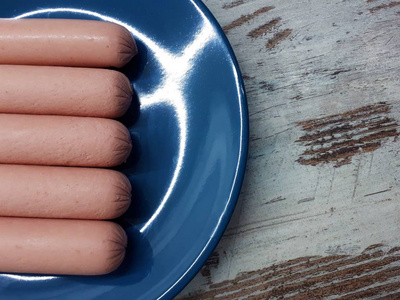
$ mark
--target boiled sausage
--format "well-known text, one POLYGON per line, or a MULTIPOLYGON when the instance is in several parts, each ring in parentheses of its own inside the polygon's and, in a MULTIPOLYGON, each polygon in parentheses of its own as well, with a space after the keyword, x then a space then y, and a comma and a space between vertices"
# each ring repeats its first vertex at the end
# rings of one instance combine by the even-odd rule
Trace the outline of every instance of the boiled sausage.
POLYGON ((127 237, 123 229, 117 224, 105 221, 47 219, 17 218, 8 218, 0 217, 0 273, 21 273, 81 275, 98 275, 110 273, 116 269, 123 261, 127 244, 127 237))
POLYGON ((120 25, 108 22, 89 20, 61 19, 0 19, 0 64, 44 65, 90 67, 121 67, 128 63, 137 52, 136 44, 129 31, 120 25))
POLYGON ((132 90, 129 79, 120 72, 104 69, 37 66, 0 65, 0 113, 44 114, 53 115, 65 115, 116 118, 120 117, 128 110, 132 97, 132 90))
POLYGON ((125 162, 130 153, 132 146, 129 132, 122 124, 117 121, 109 119, 82 117, 35 115, 0 114, 0 163, 15 164, 54 165, 100 167, 112 167, 125 162))
POLYGON ((0 165, 0 216, 22 217, 90 219, 113 219, 122 215, 128 208, 131 201, 131 185, 126 176, 119 172, 107 169, 66 167, 33 166, 21 165, 0 165))

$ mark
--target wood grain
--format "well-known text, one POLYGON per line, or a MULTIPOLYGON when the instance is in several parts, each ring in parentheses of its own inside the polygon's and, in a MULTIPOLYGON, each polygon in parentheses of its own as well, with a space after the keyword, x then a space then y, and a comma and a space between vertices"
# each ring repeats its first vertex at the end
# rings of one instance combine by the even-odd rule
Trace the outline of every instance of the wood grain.
POLYGON ((221 241, 205 267, 176 299, 338 299, 400 299, 400 243, 398 239, 400 224, 400 143, 399 139, 400 99, 400 2, 384 0, 323 1, 313 0, 258 0, 224 1, 204 0, 224 29, 239 61, 247 90, 250 124, 249 154, 245 180, 235 213, 221 241))
POLYGON ((397 130, 398 125, 395 119, 387 116, 390 111, 390 106, 386 103, 383 102, 366 106, 347 112, 313 120, 298 122, 307 133, 296 140, 308 148, 300 156, 297 161, 301 164, 314 166, 322 163, 335 162, 334 166, 338 167, 344 164, 349 164, 353 156, 367 152, 372 152, 382 146, 382 143, 390 137, 397 137, 399 134, 397 130))
POLYGON ((234 279, 210 285, 210 291, 190 294, 184 299, 208 299, 260 299, 280 298, 291 299, 320 299, 334 296, 343 299, 358 299, 361 295, 370 297, 384 294, 400 296, 400 248, 391 248, 378 244, 370 247, 358 255, 353 256, 343 255, 335 255, 324 257, 317 256, 300 258, 278 264, 259 270, 241 273, 234 279))
POLYGON ((240 17, 233 21, 229 24, 223 27, 223 30, 226 32, 230 31, 230 30, 241 26, 247 22, 255 18, 261 14, 266 13, 275 8, 272 6, 265 6, 255 11, 250 14, 242 15, 240 17))
POLYGON ((264 24, 260 26, 255 29, 251 30, 247 35, 253 38, 257 38, 268 33, 269 32, 278 25, 278 24, 281 20, 280 18, 276 18, 272 20, 271 20, 264 24))
POLYGON ((392 8, 396 6, 400 5, 400 2, 396 1, 395 2, 391 2, 387 4, 385 4, 379 5, 370 9, 370 12, 373 13, 382 9, 392 8))

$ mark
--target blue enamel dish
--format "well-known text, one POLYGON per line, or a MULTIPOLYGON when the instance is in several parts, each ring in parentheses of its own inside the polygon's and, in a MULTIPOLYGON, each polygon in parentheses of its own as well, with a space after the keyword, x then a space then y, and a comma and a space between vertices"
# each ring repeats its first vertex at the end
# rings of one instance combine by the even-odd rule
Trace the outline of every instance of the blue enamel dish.
POLYGON ((128 162, 119 168, 129 177, 133 187, 133 203, 127 213, 118 221, 128 233, 129 241, 126 258, 122 266, 111 274, 97 277, 61 276, 42 276, 7 274, 0 274, 0 298, 9 300, 80 299, 171 299, 181 291, 200 269, 219 241, 235 208, 244 174, 248 143, 248 117, 244 88, 239 68, 230 45, 218 24, 204 4, 196 0, 118 0, 114 1, 98 0, 37 0, 33 1, 3 0, 1 4, 1 17, 70 18, 105 20, 119 23, 127 27, 136 38, 140 54, 122 70, 130 78, 137 95, 129 112, 121 121, 129 128, 134 144, 134 151, 128 162))

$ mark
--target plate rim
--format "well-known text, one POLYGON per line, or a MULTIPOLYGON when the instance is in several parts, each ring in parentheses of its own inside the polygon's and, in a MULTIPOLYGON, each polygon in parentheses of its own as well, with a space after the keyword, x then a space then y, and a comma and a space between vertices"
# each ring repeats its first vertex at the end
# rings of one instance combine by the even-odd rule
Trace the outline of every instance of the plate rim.
POLYGON ((157 298, 160 299, 171 299, 178 295, 194 278, 206 262, 219 243, 230 221, 238 201, 244 178, 248 156, 249 138, 249 123, 248 106, 246 92, 241 70, 235 54, 231 45, 221 26, 215 17, 205 4, 200 0, 190 0, 192 4, 198 7, 207 18, 219 39, 221 40, 228 53, 237 74, 237 82, 239 106, 241 110, 241 120, 240 148, 235 176, 231 191, 230 197, 226 200, 227 204, 220 216, 220 220, 214 229, 214 233, 194 260, 192 264, 170 288, 157 298))

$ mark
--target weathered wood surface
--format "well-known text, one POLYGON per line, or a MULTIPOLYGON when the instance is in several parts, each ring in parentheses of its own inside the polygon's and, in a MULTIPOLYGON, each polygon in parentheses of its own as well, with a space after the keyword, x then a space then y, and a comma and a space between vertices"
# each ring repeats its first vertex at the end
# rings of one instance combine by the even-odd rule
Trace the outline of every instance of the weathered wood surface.
POLYGON ((247 173, 239 202, 233 218, 222 240, 200 273, 177 298, 182 299, 272 299, 276 298, 303 299, 400 299, 400 184, 400 142, 399 138, 400 100, 400 2, 385 0, 339 0, 333 1, 307 0, 247 0, 225 1, 205 0, 206 4, 223 27, 235 51, 244 76, 248 99, 251 135, 247 173))

